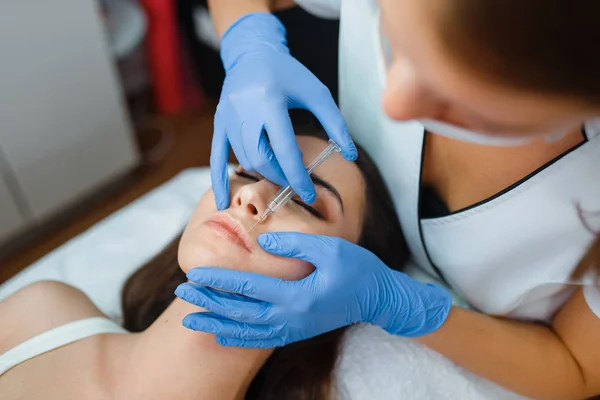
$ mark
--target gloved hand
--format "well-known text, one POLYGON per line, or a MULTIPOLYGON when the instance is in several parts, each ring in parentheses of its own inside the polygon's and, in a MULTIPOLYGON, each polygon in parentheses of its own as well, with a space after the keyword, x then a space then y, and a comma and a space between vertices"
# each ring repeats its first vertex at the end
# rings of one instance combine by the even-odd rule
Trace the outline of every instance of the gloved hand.
POLYGON ((259 236, 259 242, 264 249, 276 255, 301 259, 313 264, 317 268, 312 274, 300 281, 286 281, 262 275, 218 268, 195 268, 188 273, 188 278, 197 284, 183 283, 175 292, 177 296, 211 312, 190 314, 182 322, 187 328, 217 335, 217 341, 223 345, 264 348, 276 347, 315 336, 354 323, 365 322, 381 326, 390 333, 408 337, 422 336, 438 329, 448 317, 452 302, 450 294, 442 288, 417 281, 403 273, 390 269, 372 253, 354 244, 339 238, 293 233, 270 233, 259 236))
POLYGON ((328 135, 342 148, 341 154, 350 161, 356 160, 356 149, 349 135, 343 118, 328 89, 305 67, 290 55, 286 40, 286 31, 282 23, 273 15, 266 13, 251 13, 235 21, 223 35, 221 43, 221 56, 226 72, 226 76, 214 121, 214 132, 210 161, 212 183, 218 209, 225 209, 229 203, 229 183, 227 167, 230 144, 243 169, 256 171, 272 182, 282 186, 289 184, 304 201, 311 203, 315 200, 315 189, 305 169, 301 153, 297 145, 288 112, 289 108, 303 108, 311 111, 320 121, 328 135))

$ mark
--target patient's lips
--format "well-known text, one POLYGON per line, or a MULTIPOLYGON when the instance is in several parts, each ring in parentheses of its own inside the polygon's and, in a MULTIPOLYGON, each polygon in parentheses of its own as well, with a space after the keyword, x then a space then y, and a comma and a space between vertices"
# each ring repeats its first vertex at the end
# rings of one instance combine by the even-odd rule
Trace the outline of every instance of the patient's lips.
POLYGON ((214 215, 205 222, 206 225, 210 227, 220 236, 234 244, 245 249, 245 251, 252 252, 253 243, 241 223, 225 213, 219 213, 214 215))

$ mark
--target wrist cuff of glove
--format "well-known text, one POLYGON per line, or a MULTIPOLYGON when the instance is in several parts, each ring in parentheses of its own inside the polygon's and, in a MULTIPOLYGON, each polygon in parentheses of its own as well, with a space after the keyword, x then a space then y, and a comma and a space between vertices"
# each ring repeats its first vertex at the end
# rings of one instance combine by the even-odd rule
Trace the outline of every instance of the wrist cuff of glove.
POLYGON ((413 298, 409 303, 406 309, 401 311, 404 315, 396 318, 392 318, 393 323, 383 328, 389 333, 405 337, 413 338, 423 336, 431 333, 439 329, 445 322, 450 312, 452 305, 452 297, 449 292, 445 289, 433 284, 424 284, 426 290, 421 290, 416 294, 417 298, 413 298))
POLYGON ((234 22, 224 33, 221 40, 220 53, 223 64, 226 71, 230 69, 238 60, 240 56, 251 50, 262 47, 268 47, 279 52, 283 52, 289 54, 286 37, 286 29, 279 19, 272 14, 263 12, 257 12, 244 15, 234 22))

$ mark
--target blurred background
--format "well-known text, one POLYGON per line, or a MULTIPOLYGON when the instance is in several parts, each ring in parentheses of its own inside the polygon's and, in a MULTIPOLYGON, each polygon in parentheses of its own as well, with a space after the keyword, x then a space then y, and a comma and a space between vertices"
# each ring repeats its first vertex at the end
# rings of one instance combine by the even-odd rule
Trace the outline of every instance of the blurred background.
MULTIPOLYGON (((33 262, 114 212, 187 168, 208 165, 214 113, 224 77, 218 51, 218 41, 211 24, 205 0, 1 0, 0 5, 0 284, 33 262)), ((316 18, 296 7, 276 13, 288 30, 290 52, 337 94, 338 22, 316 18)), ((308 112, 292 110, 292 120, 297 126, 318 124, 308 112)))

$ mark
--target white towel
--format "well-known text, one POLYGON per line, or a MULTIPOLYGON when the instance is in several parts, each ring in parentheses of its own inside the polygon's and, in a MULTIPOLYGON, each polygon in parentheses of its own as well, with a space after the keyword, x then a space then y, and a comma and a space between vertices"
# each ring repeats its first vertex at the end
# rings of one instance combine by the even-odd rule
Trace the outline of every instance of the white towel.
POLYGON ((440 399, 472 400, 477 399, 496 400, 525 399, 458 366, 440 354, 412 340, 391 335, 380 328, 364 324, 353 326, 346 334, 335 374, 335 381, 336 398, 344 400, 368 400, 401 399, 405 400, 440 399))

